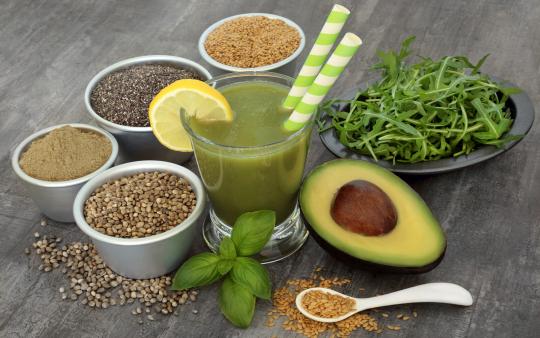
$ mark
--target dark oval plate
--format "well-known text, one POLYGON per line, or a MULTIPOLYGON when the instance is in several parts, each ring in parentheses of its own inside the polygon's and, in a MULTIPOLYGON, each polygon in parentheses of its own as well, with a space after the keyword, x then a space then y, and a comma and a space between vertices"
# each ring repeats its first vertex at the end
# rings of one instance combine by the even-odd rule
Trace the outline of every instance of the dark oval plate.
MULTIPOLYGON (((514 122, 511 128, 507 133, 510 135, 524 135, 521 139, 508 142, 503 147, 499 148, 487 145, 481 147, 467 155, 463 155, 456 158, 451 158, 407 164, 393 164, 390 161, 382 160, 375 161, 372 157, 360 154, 348 148, 340 142, 333 128, 319 134, 323 143, 331 153, 338 157, 370 161, 390 170, 396 173, 416 175, 423 175, 443 173, 467 167, 490 159, 510 149, 522 140, 529 131, 534 121, 535 113, 533 105, 528 95, 523 91, 517 94, 510 95, 507 103, 510 109, 514 122)), ((492 79, 500 83, 505 87, 519 87, 512 83, 507 81, 500 81, 492 76, 492 79)), ((356 92, 345 97, 353 98, 356 92)), ((330 117, 322 117, 330 120, 330 117)))

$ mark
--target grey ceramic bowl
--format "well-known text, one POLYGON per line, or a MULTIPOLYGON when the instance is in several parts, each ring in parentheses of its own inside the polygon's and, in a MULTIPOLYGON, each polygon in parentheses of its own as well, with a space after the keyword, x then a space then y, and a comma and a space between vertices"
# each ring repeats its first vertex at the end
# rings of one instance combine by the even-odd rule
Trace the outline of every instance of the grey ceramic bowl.
POLYGON ((76 223, 82 231, 90 237, 100 255, 108 266, 117 273, 126 277, 138 279, 152 278, 166 274, 176 269, 186 257, 191 247, 195 237, 200 231, 204 217, 206 198, 206 194, 201 181, 193 172, 181 166, 169 162, 157 161, 138 161, 120 165, 103 172, 86 183, 77 194, 73 206, 73 212, 76 223), (84 203, 96 189, 105 183, 125 176, 148 171, 168 172, 184 178, 190 183, 197 198, 197 203, 191 215, 176 227, 163 233, 142 238, 117 238, 100 233, 87 223, 83 213, 84 203))
POLYGON ((89 180, 98 174, 113 166, 118 154, 118 145, 114 137, 109 133, 99 128, 90 125, 73 123, 75 124, 67 124, 73 127, 89 130, 102 134, 111 142, 112 148, 111 154, 108 160, 96 171, 85 176, 76 179, 64 181, 47 181, 34 178, 26 174, 20 167, 19 162, 22 153, 27 149, 31 142, 43 136, 53 130, 66 125, 66 124, 58 125, 43 129, 31 135, 21 142, 13 152, 11 161, 13 169, 18 177, 24 185, 29 195, 38 206, 42 213, 51 219, 61 222, 73 222, 73 201, 80 188, 89 180))
POLYGON ((86 88, 84 95, 84 100, 87 111, 97 123, 99 126, 113 134, 119 144, 119 163, 141 160, 162 160, 177 163, 183 163, 191 158, 193 152, 183 152, 173 151, 161 145, 152 132, 151 127, 134 127, 117 124, 107 120, 98 115, 93 109, 90 102, 90 98, 92 91, 102 78, 115 71, 135 65, 148 63, 153 64, 163 64, 182 67, 197 72, 205 81, 210 79, 211 75, 204 67, 193 61, 181 57, 162 55, 150 55, 131 58, 120 61, 102 70, 91 79, 86 88))
POLYGON ((301 54, 305 46, 305 35, 300 26, 291 20, 281 16, 265 13, 246 13, 228 17, 214 23, 205 30, 200 37, 198 43, 198 49, 201 56, 206 62, 212 66, 212 71, 215 75, 230 72, 261 71, 271 71, 280 73, 294 77, 296 76, 295 72, 299 55, 301 54), (301 38, 299 46, 295 52, 285 59, 273 64, 259 67, 245 68, 235 67, 221 63, 211 57, 206 51, 204 44, 209 34, 225 22, 241 17, 249 17, 251 16, 265 16, 272 19, 278 19, 283 21, 297 30, 301 38))

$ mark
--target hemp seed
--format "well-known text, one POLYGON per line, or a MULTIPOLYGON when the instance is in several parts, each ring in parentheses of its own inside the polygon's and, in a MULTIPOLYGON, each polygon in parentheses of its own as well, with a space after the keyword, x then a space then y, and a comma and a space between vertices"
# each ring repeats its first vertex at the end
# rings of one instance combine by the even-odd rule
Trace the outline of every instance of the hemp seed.
MULTIPOLYGON (((133 313, 137 315, 144 313, 142 307, 151 299, 155 300, 159 296, 161 300, 156 306, 156 312, 165 315, 173 314, 173 309, 180 304, 182 299, 186 301, 191 295, 197 295, 197 291, 171 291, 169 288, 172 283, 172 276, 164 276, 143 280, 128 279, 116 274, 105 264, 92 243, 73 242, 59 247, 55 246, 57 237, 53 236, 37 237, 31 247, 40 259, 39 271, 45 271, 60 270, 65 279, 64 286, 58 288, 62 300, 78 301, 83 305, 96 309, 106 309, 112 306, 126 304, 126 298, 128 303, 138 303, 133 313), (136 298, 131 298, 132 294, 136 298)), ((150 316, 150 307, 145 307, 144 312, 150 316)))
MULTIPOLYGON (((187 218, 196 206, 197 200, 190 184, 184 179, 173 174, 155 171, 136 174, 107 183, 95 190, 85 203, 84 208, 84 216, 89 225, 101 233, 111 236, 125 238, 137 238, 150 236, 170 230, 187 218), (180 191, 187 196, 183 199, 177 195, 168 193, 175 190, 180 191), (186 210, 184 213, 177 212, 178 209, 186 210), (151 202, 159 199, 160 203, 151 202)), ((138 298, 137 296, 132 293, 131 298, 138 298)))

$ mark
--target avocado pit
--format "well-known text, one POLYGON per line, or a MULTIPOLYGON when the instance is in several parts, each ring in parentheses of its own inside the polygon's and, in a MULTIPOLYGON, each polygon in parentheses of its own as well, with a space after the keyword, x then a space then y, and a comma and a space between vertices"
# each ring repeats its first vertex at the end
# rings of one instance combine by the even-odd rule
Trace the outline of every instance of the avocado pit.
POLYGON ((354 180, 342 186, 335 195, 331 208, 331 215, 335 222, 343 228, 349 231, 369 236, 376 236, 385 234, 393 230, 397 223, 397 213, 394 205, 386 193, 374 184, 364 180, 354 180))

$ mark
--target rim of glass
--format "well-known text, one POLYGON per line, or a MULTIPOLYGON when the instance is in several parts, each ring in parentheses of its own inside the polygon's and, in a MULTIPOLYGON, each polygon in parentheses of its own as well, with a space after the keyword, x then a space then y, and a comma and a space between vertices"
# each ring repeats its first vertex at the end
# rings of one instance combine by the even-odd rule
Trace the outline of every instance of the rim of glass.
MULTIPOLYGON (((304 131, 310 127, 314 120, 315 112, 307 123, 300 129, 292 134, 281 140, 267 144, 252 146, 234 146, 217 143, 194 132, 185 118, 184 114, 180 114, 181 121, 184 128, 191 136, 198 140, 213 146, 231 149, 257 149, 275 146, 286 143, 304 133, 304 131)), ((244 71, 246 72, 227 73, 210 79, 205 82, 211 86, 214 86, 219 81, 228 79, 256 77, 265 78, 278 78, 286 81, 292 84, 295 79, 289 76, 282 74, 273 72, 261 71, 244 71)))

